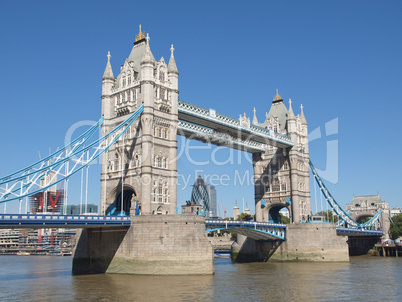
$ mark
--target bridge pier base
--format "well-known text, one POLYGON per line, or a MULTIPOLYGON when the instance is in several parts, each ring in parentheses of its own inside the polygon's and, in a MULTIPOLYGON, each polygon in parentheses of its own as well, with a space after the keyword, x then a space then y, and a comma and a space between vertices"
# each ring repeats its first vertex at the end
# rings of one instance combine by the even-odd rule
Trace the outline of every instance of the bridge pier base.
POLYGON ((381 238, 377 236, 357 237, 350 236, 348 237, 349 255, 352 256, 363 255, 368 254, 369 251, 375 247, 375 245, 381 241, 381 238))
POLYGON ((335 224, 327 223, 304 223, 302 224, 291 224, 287 225, 286 236, 286 241, 282 242, 274 241, 258 241, 242 236, 238 236, 238 242, 232 246, 232 253, 234 260, 241 262, 276 261, 349 261, 347 237, 337 236, 335 224))
POLYGON ((132 223, 130 228, 122 229, 108 228, 84 229, 81 233, 75 251, 73 261, 73 273, 79 274, 98 273, 161 275, 214 274, 214 257, 212 247, 205 236, 205 218, 200 216, 164 215, 157 216, 136 216, 131 219, 132 223))

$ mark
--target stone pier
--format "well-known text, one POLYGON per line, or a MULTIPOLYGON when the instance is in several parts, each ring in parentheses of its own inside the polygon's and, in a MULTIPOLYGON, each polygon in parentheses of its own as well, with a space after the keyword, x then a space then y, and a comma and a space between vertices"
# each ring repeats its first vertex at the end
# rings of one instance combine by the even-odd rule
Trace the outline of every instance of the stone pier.
POLYGON ((337 236, 335 224, 329 223, 301 223, 299 224, 291 224, 287 225, 286 236, 287 240, 283 242, 273 241, 257 241, 241 236, 237 243, 232 246, 232 253, 235 260, 240 262, 265 261, 349 261, 347 237, 337 236))
POLYGON ((130 228, 104 228, 84 229, 81 233, 74 253, 73 264, 73 273, 77 274, 100 273, 139 274, 149 275, 214 274, 214 257, 212 247, 205 236, 205 219, 201 216, 161 215, 154 216, 138 216, 132 217, 132 224, 130 228))

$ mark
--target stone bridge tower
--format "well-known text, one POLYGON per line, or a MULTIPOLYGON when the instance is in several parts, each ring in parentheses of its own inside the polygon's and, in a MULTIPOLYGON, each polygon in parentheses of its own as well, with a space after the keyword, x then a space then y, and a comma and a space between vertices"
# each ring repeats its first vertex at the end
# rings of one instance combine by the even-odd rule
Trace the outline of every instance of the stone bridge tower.
POLYGON ((301 105, 301 113, 295 117, 291 104, 289 100, 289 110, 285 107, 282 97, 277 93, 272 104, 269 112, 266 116, 265 123, 259 124, 254 110, 253 124, 264 128, 271 129, 275 132, 284 135, 289 135, 294 145, 292 149, 284 149, 274 146, 268 146, 268 149, 263 153, 254 153, 253 158, 255 189, 256 220, 264 222, 280 222, 279 211, 284 207, 288 208, 291 221, 297 223, 307 220, 311 210, 310 199, 309 172, 309 160, 308 137, 307 123, 301 105))
POLYGON ((173 54, 174 49, 172 44, 170 58, 168 66, 163 57, 158 61, 155 60, 150 48, 149 35, 145 36, 140 27, 140 31, 135 40, 134 45, 129 56, 120 67, 120 73, 115 79, 110 62, 110 52, 102 81, 102 114, 105 120, 102 132, 106 133, 118 125, 143 104, 144 108, 141 118, 136 121, 122 138, 103 155, 102 161, 101 184, 101 214, 123 210, 133 215, 137 205, 142 215, 157 214, 176 214, 176 193, 177 166, 176 159, 177 145, 178 97, 178 72, 173 54))
POLYGON ((383 239, 389 239, 390 219, 390 211, 388 202, 384 201, 380 198, 379 194, 375 195, 354 196, 350 204, 346 204, 346 211, 350 213, 351 218, 360 223, 364 219, 369 219, 376 215, 379 210, 382 211, 380 216, 378 220, 374 225, 374 229, 380 229, 384 232, 383 239))

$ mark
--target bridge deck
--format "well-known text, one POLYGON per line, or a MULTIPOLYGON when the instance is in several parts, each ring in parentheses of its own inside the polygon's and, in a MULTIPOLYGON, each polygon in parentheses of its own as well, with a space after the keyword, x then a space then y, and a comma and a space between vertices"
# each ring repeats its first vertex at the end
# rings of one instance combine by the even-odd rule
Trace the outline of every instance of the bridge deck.
POLYGON ((337 227, 337 235, 342 236, 362 236, 360 237, 369 236, 376 236, 380 237, 383 236, 383 232, 381 231, 374 230, 370 230, 351 228, 337 227))
POLYGON ((21 228, 81 228, 104 227, 111 227, 124 226, 129 227, 131 224, 131 219, 127 216, 109 216, 87 215, 61 215, 43 214, 39 215, 29 214, 0 214, 0 229, 21 228))
POLYGON ((286 234, 286 225, 282 224, 269 223, 249 221, 241 221, 219 220, 206 220, 206 232, 209 232, 217 230, 228 230, 232 232, 247 236, 255 240, 278 240, 282 241, 285 240, 286 234))

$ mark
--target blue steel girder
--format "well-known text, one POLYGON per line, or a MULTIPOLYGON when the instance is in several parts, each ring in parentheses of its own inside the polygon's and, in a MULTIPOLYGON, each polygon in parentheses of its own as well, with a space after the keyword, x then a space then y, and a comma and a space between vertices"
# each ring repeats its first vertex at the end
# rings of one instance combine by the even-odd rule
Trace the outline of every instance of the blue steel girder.
POLYGON ((370 230, 354 228, 337 227, 336 229, 337 231, 337 235, 340 236, 349 236, 360 237, 375 236, 379 237, 383 236, 383 232, 381 231, 374 230, 370 230))
POLYGON ((83 228, 106 227, 129 227, 131 224, 131 220, 130 216, 112 216, 90 215, 64 215, 42 214, 0 214, 0 229, 19 228, 83 228))
POLYGON ((241 221, 219 220, 206 220, 206 233, 219 230, 225 230, 246 236, 251 238, 255 240, 265 240, 286 241, 286 225, 280 224, 267 223, 248 221, 241 221))
POLYGON ((324 196, 326 200, 331 207, 339 217, 341 222, 338 222, 337 225, 341 225, 341 224, 345 223, 353 228, 365 228, 373 226, 374 224, 379 218, 381 214, 381 210, 371 219, 365 223, 361 224, 356 221, 350 216, 350 212, 348 213, 342 209, 342 208, 335 199, 329 191, 321 178, 318 174, 311 160, 310 159, 309 165, 313 175, 319 187, 321 192, 324 196))
MULTIPOLYGON (((219 113, 212 109, 207 109, 182 101, 178 101, 178 116, 180 121, 188 123, 184 129, 178 128, 178 134, 187 136, 192 135, 193 138, 197 138, 192 131, 197 131, 194 126, 203 127, 199 129, 203 136, 208 135, 219 137, 224 141, 228 140, 241 142, 250 141, 258 143, 261 145, 273 145, 282 148, 290 148, 294 146, 289 136, 283 135, 275 132, 271 130, 252 125, 247 121, 244 125, 239 119, 235 119, 219 113), (189 129, 188 125, 192 125, 193 129, 189 129)), ((238 144, 230 145, 229 146, 234 148, 238 148, 250 152, 262 152, 257 150, 254 148, 247 148, 238 144)))
POLYGON ((94 137, 95 132, 102 126, 103 117, 92 127, 79 137, 69 144, 45 158, 25 168, 1 178, 0 179, 0 203, 15 200, 21 200, 26 197, 42 192, 63 181, 68 181, 70 177, 85 168, 88 168, 92 162, 98 158, 123 136, 131 126, 139 117, 144 109, 142 105, 119 125, 103 136, 99 138, 94 137))

